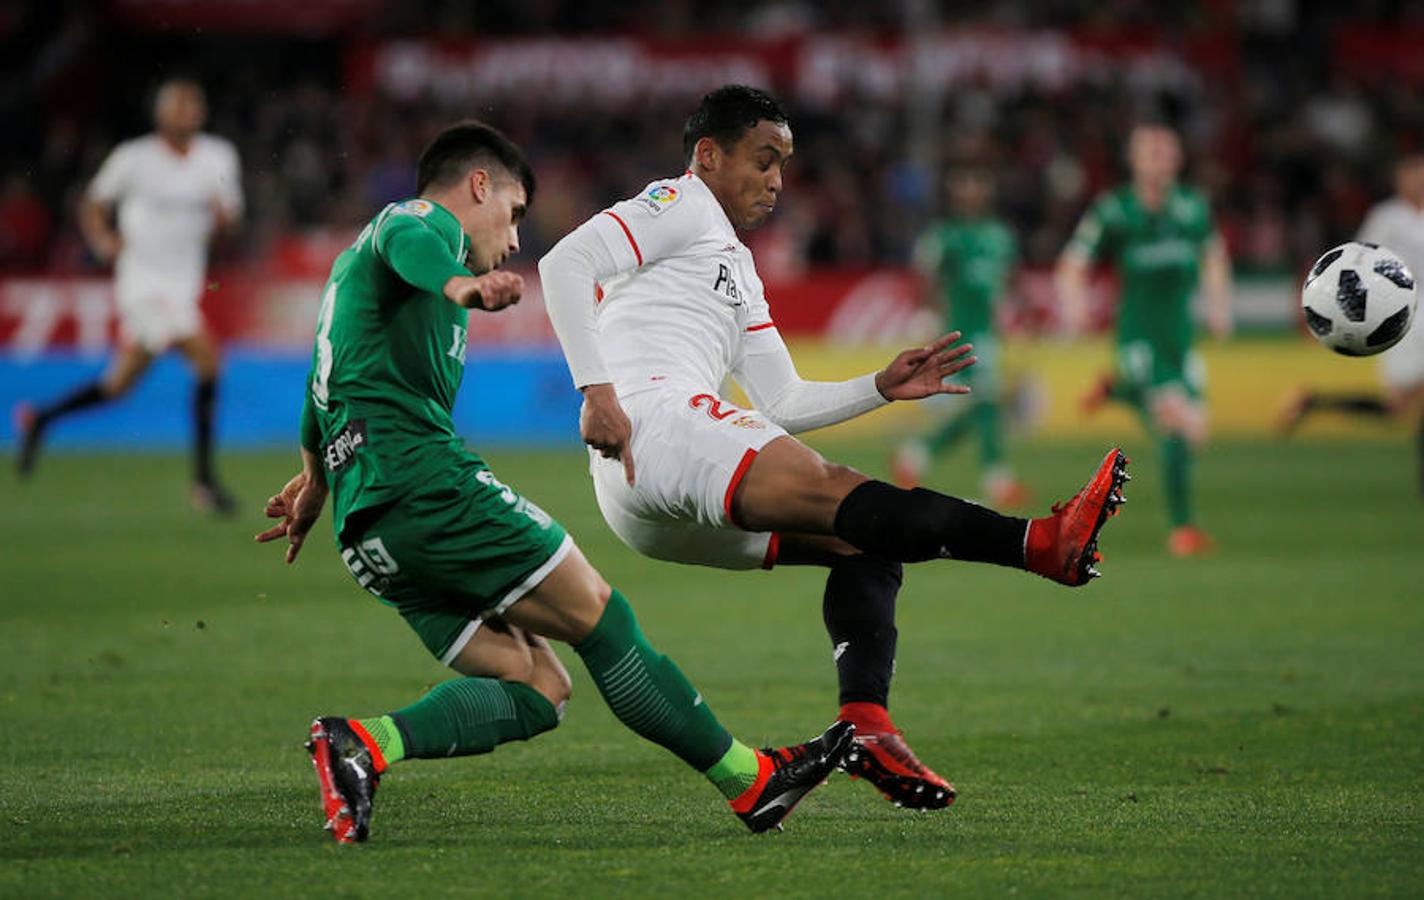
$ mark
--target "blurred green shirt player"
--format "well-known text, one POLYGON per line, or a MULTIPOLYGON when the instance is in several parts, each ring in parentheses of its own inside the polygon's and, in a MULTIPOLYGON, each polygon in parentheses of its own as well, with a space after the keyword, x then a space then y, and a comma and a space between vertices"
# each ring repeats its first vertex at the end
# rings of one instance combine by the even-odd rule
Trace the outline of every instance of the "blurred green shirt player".
POLYGON ((928 226, 915 247, 915 261, 944 317, 944 330, 961 330, 965 342, 972 344, 979 363, 954 377, 973 390, 967 398, 948 396, 936 398, 942 419, 927 436, 906 442, 898 450, 891 464, 900 486, 913 487, 921 482, 933 461, 971 432, 977 433, 983 477, 982 489, 988 502, 997 507, 1022 507, 1029 497, 1004 461, 1001 412, 1002 392, 1000 348, 996 320, 997 307, 1018 264, 1018 245, 1012 228, 994 213, 994 184, 988 171, 971 166, 954 170, 946 180, 951 216, 928 226))
POLYGON ((1183 162, 1178 134, 1164 125, 1147 124, 1134 127, 1127 146, 1131 182, 1097 197, 1082 219, 1059 260, 1057 279, 1067 328, 1080 333, 1089 325, 1088 269, 1097 260, 1115 268, 1119 284, 1116 333, 1117 365, 1115 374, 1101 380, 1082 403, 1088 413, 1110 398, 1131 404, 1160 444, 1171 532, 1167 546, 1174 555, 1191 556, 1208 553, 1214 544, 1194 522, 1190 488, 1191 449, 1204 443, 1208 430, 1203 398, 1205 369, 1193 346, 1195 335, 1193 300, 1199 284, 1205 289, 1208 327, 1219 339, 1231 332, 1230 263, 1203 194, 1176 181, 1183 162))
MULTIPOLYGON (((534 175, 518 148, 489 126, 469 121, 444 130, 420 157, 417 197, 385 207, 336 260, 324 291, 301 424, 302 471, 268 501, 267 515, 282 521, 258 536, 258 541, 288 540, 287 561, 294 561, 331 492, 334 496, 336 538, 343 561, 359 585, 396 609, 432 654, 459 674, 398 711, 364 718, 318 716, 309 742, 329 831, 339 843, 367 840, 374 794, 382 773, 398 760, 483 754, 508 741, 529 739, 558 725, 572 684, 547 639, 571 643, 613 712, 630 730, 665 747, 708 778, 753 832, 777 826, 801 797, 824 780, 848 748, 854 728, 845 722, 801 746, 757 752, 733 738, 675 664, 648 644, 626 599, 604 581, 557 522, 500 480, 457 436, 450 413, 465 370, 469 309, 497 310, 519 301, 523 279, 495 269, 519 249, 517 229, 534 192, 534 175)), ((349 665, 358 672, 366 662, 354 652, 349 665)))

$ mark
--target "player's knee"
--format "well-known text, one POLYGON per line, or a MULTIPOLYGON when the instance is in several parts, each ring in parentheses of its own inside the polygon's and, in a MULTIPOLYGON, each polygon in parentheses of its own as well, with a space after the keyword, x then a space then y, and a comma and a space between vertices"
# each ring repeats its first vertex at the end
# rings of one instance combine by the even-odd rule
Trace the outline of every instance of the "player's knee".
POLYGON ((567 671, 550 652, 547 656, 537 655, 526 683, 550 702, 561 714, 572 694, 572 681, 567 671))

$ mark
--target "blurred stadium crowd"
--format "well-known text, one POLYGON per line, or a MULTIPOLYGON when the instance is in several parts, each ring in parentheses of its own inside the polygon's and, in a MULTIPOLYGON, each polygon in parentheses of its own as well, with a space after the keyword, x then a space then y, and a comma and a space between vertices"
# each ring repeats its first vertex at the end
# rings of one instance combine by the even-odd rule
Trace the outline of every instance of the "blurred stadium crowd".
POLYGON ((580 35, 599 42, 626 36, 647 55, 755 46, 792 115, 798 150, 785 203, 772 228, 757 236, 759 265, 790 271, 806 265, 862 266, 906 261, 918 229, 941 206, 940 170, 955 163, 987 164, 998 176, 1002 210, 1019 231, 1028 262, 1050 263, 1091 195, 1122 176, 1123 135, 1138 117, 1164 118, 1181 129, 1189 154, 1188 177, 1208 190, 1239 270, 1292 271, 1334 241, 1352 236, 1368 204, 1388 192, 1391 159, 1424 146, 1424 65, 1410 36, 1424 36, 1424 3, 1359 2, 1343 9, 1295 0, 1162 5, 1136 0, 860 3, 529 0, 491 2, 326 0, 305 6, 331 15, 192 28, 165 17, 186 5, 168 0, 1 4, 0 269, 78 273, 92 269, 73 222, 78 195, 115 142, 147 130, 151 89, 165 74, 189 73, 208 86, 211 130, 236 142, 242 156, 250 214, 240 240, 220 251, 229 260, 260 261, 282 238, 326 230, 344 234, 385 201, 411 193, 413 161, 429 136, 453 118, 476 115, 501 126, 529 151, 542 183, 524 240, 528 261, 583 217, 681 165, 680 127, 696 96, 694 88, 485 91, 479 82, 444 91, 438 67, 419 83, 372 75, 372 59, 403 38, 437 39, 439 46, 532 46, 533 35, 580 35), (987 42, 998 49, 937 78, 912 63, 907 78, 874 80, 896 47, 913 52, 928 35, 947 36, 930 53, 987 42), (834 56, 824 36, 845 36, 867 72, 821 89, 805 71, 834 56), (1043 74, 1042 54, 1062 49, 1043 35, 1067 36, 1082 63, 1069 78, 1043 74), (793 51, 802 53, 800 71, 776 63, 793 51), (803 39, 821 37, 811 63, 803 39), (1132 64, 1092 66, 1101 57, 1132 64))

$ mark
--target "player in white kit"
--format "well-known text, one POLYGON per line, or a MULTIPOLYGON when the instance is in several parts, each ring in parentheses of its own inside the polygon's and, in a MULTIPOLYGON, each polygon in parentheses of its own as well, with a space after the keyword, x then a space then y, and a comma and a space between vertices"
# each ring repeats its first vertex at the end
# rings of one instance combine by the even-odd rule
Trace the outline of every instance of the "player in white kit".
POLYGON ((32 472, 47 428, 64 415, 120 397, 132 387, 156 357, 171 348, 177 348, 193 366, 197 381, 194 396, 194 501, 200 508, 227 513, 234 502, 218 483, 213 466, 213 415, 220 360, 217 345, 204 326, 198 302, 204 290, 208 244, 214 233, 234 227, 243 211, 238 154, 227 140, 200 132, 207 113, 202 87, 186 79, 172 79, 159 86, 154 103, 155 133, 121 143, 107 158, 87 190, 80 212, 81 229, 95 257, 114 266, 114 292, 121 332, 121 347, 101 378, 38 410, 25 405, 17 412, 21 434, 19 468, 22 476, 32 472), (117 230, 109 221, 116 215, 117 230))
MULTIPOLYGON (((1395 417, 1405 420, 1415 431, 1419 491, 1424 497, 1424 328, 1416 319, 1398 344, 1380 355, 1379 369, 1384 388, 1383 396, 1357 392, 1328 392, 1304 387, 1289 398, 1279 424, 1284 433, 1292 432, 1309 414, 1322 410, 1331 410, 1369 417, 1395 417)), ((1418 281, 1424 274, 1424 154, 1413 154, 1400 158, 1395 168, 1395 195, 1372 207, 1361 226, 1357 240, 1388 248, 1397 254, 1418 281)))
POLYGON ((847 755, 846 770, 870 781, 896 804, 942 809, 954 799, 954 787, 914 757, 886 709, 896 640, 894 606, 905 562, 951 557, 1023 568, 1067 584, 1082 584, 1093 576, 1098 531, 1120 501, 1127 460, 1118 449, 1109 453, 1088 487, 1049 516, 1028 522, 923 489, 902 490, 825 460, 790 434, 840 422, 892 402, 968 390, 943 381, 974 362, 955 334, 899 354, 884 370, 843 382, 810 382, 800 379, 776 327, 750 253, 736 232, 761 226, 774 209, 793 147, 786 116, 774 99, 757 89, 731 85, 705 96, 683 132, 689 170, 679 178, 660 180, 584 223, 553 248, 539 264, 546 305, 584 402, 580 423, 599 505, 608 524, 629 547, 656 559, 734 569, 805 563, 829 567, 823 610, 840 677, 842 718, 856 723, 859 745, 847 755), (729 374, 745 389, 756 409, 740 408, 720 395, 729 374))

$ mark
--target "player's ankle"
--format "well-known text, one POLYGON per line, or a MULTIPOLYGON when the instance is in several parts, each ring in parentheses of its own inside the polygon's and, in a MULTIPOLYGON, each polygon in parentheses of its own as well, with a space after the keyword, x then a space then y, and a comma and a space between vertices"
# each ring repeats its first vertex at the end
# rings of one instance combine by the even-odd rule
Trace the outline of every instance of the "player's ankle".
POLYGON ((872 702, 848 702, 841 705, 839 719, 854 724, 858 734, 896 732, 896 728, 884 704, 872 702))
POLYGON ((1029 520, 1024 539, 1024 568, 1032 573, 1045 574, 1052 572, 1057 568, 1057 558, 1055 552, 1057 540, 1057 521, 1056 516, 1052 515, 1029 520))

